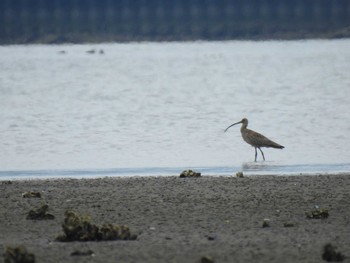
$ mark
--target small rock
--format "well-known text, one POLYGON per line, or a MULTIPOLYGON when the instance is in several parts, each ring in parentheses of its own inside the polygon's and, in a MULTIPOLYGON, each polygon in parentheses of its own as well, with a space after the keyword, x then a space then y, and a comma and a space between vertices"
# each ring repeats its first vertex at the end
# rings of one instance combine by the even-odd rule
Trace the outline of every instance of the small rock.
POLYGON ((12 181, 8 180, 6 181, 2 181, 1 184, 4 185, 9 185, 13 183, 12 181))

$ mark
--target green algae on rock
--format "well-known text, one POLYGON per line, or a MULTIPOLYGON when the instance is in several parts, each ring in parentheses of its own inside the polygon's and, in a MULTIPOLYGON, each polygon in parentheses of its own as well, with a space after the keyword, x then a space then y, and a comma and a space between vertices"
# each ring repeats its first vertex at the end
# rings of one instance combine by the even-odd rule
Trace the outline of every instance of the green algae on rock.
POLYGON ((321 219, 328 218, 329 214, 328 210, 327 209, 317 208, 316 209, 310 212, 306 212, 306 217, 309 219, 321 219))
POLYGON ((62 226, 64 234, 60 235, 55 240, 63 242, 76 241, 95 241, 118 240, 136 240, 137 236, 131 234, 128 226, 123 226, 111 224, 104 224, 101 226, 91 223, 91 220, 89 216, 83 216, 71 211, 65 211, 65 218, 62 226))
POLYGON ((236 175, 237 176, 235 177, 242 178, 244 177, 243 172, 237 172, 236 175))
POLYGON ((192 170, 187 170, 183 171, 180 175, 181 178, 190 177, 200 177, 201 175, 201 173, 196 172, 192 170))

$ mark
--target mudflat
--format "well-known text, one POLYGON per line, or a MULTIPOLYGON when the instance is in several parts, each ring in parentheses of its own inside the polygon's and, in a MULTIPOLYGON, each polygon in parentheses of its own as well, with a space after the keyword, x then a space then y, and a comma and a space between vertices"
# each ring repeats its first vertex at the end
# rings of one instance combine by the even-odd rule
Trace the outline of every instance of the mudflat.
POLYGON ((214 262, 323 262, 322 255, 324 246, 329 243, 346 256, 344 262, 350 262, 350 174, 326 174, 328 175, 274 176, 251 176, 240 178, 236 177, 204 176, 193 178, 180 178, 176 176, 152 177, 115 177, 92 179, 64 179, 0 181, 0 263, 4 260, 3 254, 6 247, 14 247, 22 245, 35 256, 35 262, 161 262, 208 262, 203 257, 214 262), (126 225, 130 228, 131 233, 137 235, 136 240, 69 242, 55 241, 56 237, 63 233, 62 225, 66 211, 73 211, 80 215, 88 215, 94 224, 101 225, 106 223, 126 225), (47 205, 47 213, 54 216, 41 220, 26 219, 30 210, 38 208, 47 205), (316 210, 328 211, 328 217, 309 219, 306 214, 316 210), (40 193, 40 196, 23 197, 22 194, 29 191, 40 193))

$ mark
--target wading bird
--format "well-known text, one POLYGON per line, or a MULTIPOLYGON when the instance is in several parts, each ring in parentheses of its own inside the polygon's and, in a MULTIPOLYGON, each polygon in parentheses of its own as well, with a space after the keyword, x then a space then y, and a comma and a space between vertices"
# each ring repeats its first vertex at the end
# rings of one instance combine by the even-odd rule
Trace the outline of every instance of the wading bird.
POLYGON ((225 132, 231 127, 237 124, 243 123, 240 130, 243 138, 248 144, 252 145, 255 149, 255 163, 257 159, 257 147, 260 151, 262 155, 264 161, 265 159, 264 154, 261 149, 261 147, 270 147, 275 148, 282 149, 285 147, 284 146, 277 144, 261 134, 249 129, 247 129, 248 123, 248 119, 244 118, 242 120, 238 122, 231 125, 225 129, 225 132))

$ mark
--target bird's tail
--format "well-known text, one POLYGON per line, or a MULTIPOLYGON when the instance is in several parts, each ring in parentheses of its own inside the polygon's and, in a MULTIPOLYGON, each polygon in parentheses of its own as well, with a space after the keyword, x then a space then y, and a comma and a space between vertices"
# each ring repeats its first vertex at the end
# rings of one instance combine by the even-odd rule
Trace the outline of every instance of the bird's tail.
POLYGON ((275 148, 281 149, 286 148, 284 146, 280 145, 277 147, 275 148))
POLYGON ((285 147, 276 143, 277 144, 271 145, 271 147, 279 149, 281 149, 285 148, 285 147))
POLYGON ((281 145, 270 140, 269 141, 268 146, 266 147, 278 148, 276 149, 281 149, 285 148, 285 147, 281 145))

